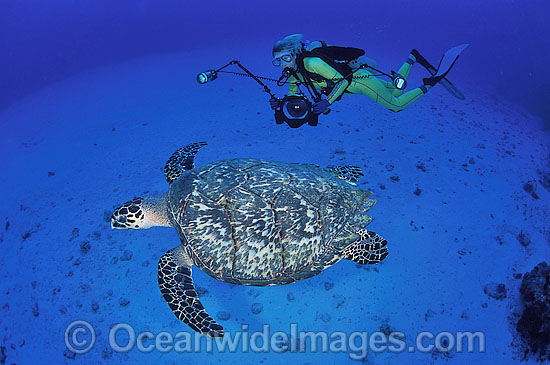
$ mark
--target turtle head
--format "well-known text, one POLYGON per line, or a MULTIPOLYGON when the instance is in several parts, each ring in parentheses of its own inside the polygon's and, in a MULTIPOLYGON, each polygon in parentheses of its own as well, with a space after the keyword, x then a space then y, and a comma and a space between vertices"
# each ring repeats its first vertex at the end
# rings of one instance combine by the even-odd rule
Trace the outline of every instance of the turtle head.
POLYGON ((143 229, 158 226, 171 226, 170 222, 167 216, 167 193, 148 197, 137 197, 123 204, 115 210, 111 217, 111 228, 116 229, 143 229))

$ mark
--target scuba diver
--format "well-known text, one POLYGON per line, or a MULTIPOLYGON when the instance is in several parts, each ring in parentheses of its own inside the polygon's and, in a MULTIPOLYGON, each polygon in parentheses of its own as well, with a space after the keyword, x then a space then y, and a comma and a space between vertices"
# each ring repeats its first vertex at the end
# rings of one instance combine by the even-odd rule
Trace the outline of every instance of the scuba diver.
MULTIPOLYGON (((392 81, 386 81, 376 77, 377 66, 375 61, 366 57, 363 50, 349 47, 332 47, 321 41, 302 41, 302 34, 294 34, 276 42, 273 47, 273 65, 290 71, 288 95, 299 94, 299 84, 313 87, 321 94, 321 98, 312 104, 312 111, 317 114, 328 113, 330 105, 341 98, 344 93, 366 95, 379 104, 392 111, 397 112, 403 110, 425 94, 434 86, 442 80, 446 81, 446 85, 452 85, 445 78, 461 52, 467 45, 455 47, 446 53, 437 70, 415 49, 411 51, 407 59, 397 72, 391 75, 383 74, 391 77, 392 81), (403 90, 412 67, 417 62, 430 71, 431 77, 423 78, 423 85, 406 92, 403 90), (335 55, 334 51, 348 54, 335 55)), ((273 110, 280 108, 281 99, 272 96, 269 101, 273 110)))

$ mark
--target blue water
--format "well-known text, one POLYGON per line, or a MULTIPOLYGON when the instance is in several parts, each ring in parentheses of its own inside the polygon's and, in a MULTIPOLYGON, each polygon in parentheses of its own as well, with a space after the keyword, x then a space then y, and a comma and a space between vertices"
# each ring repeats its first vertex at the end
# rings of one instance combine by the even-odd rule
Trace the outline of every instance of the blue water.
MULTIPOLYGON (((103 363, 329 363, 399 364, 403 363, 508 364, 521 362, 524 348, 514 328, 522 309, 519 276, 550 257, 548 177, 550 173, 549 94, 550 76, 545 71, 550 49, 544 35, 550 32, 545 16, 550 7, 543 1, 382 2, 378 3, 309 1, 188 3, 144 0, 137 2, 3 2, 0 6, 0 152, 3 161, 0 183, 1 315, 0 364, 103 363), (223 158, 250 157, 321 165, 358 165, 365 174, 358 187, 374 192, 373 222, 367 227, 387 238, 390 255, 379 265, 360 266, 345 259, 315 277, 286 286, 268 287, 235 286, 217 281, 195 268, 192 275, 206 309, 225 329, 227 339, 242 336, 235 351, 212 347, 173 315, 158 290, 156 275, 158 258, 180 242, 174 229, 167 228, 127 231, 111 230, 108 219, 114 208, 133 197, 167 191, 162 169, 169 155, 180 147, 199 140, 208 142, 195 159, 197 166, 223 158), (303 33, 306 39, 363 48, 385 71, 396 70, 415 47, 435 64, 446 49, 464 43, 470 44, 448 76, 467 98, 459 101, 438 85, 401 113, 391 113, 365 96, 344 96, 315 127, 276 125, 264 90, 250 78, 226 74, 203 86, 194 81, 197 73, 237 59, 258 75, 278 79, 281 71, 270 64, 273 42, 291 33, 303 33), (423 344, 461 332, 483 333, 485 349, 439 351, 417 349, 416 336, 425 330, 434 335, 423 344), (95 342, 88 352, 75 354, 69 347, 92 340, 89 334, 66 331, 74 321, 86 321, 95 332, 95 342), (397 353, 367 341, 392 332, 403 333, 406 350, 397 353), (324 352, 296 339, 294 330, 327 335, 332 347, 324 352), (264 324, 269 333, 284 332, 290 347, 282 352, 281 345, 262 347, 264 324), (145 339, 146 350, 134 346, 121 353, 121 346, 129 342, 127 327, 158 340, 145 339), (498 284, 505 284, 507 296, 496 299, 485 293, 498 284), (190 335, 191 348, 169 346, 190 335)), ((420 85, 427 72, 415 64, 409 80, 411 87, 420 85)), ((266 81, 280 97, 286 90, 266 81)))

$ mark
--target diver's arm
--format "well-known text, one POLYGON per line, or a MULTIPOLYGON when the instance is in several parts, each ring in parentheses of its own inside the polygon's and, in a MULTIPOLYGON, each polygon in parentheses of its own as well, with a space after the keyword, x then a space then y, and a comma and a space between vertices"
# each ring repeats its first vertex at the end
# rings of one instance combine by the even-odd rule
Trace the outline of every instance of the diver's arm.
POLYGON ((334 79, 341 79, 334 87, 331 92, 328 96, 327 99, 330 104, 340 97, 344 92, 349 85, 349 81, 343 78, 341 74, 321 59, 317 57, 309 57, 304 59, 304 65, 307 71, 318 74, 324 78, 329 80, 334 79))

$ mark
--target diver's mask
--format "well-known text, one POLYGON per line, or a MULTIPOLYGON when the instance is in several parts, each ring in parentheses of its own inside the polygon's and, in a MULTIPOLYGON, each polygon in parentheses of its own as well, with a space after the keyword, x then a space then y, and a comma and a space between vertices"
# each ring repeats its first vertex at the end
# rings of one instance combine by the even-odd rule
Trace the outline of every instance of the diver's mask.
POLYGON ((293 61, 294 57, 293 54, 289 53, 287 53, 280 55, 280 56, 273 59, 272 62, 273 66, 280 66, 281 64, 281 62, 283 62, 287 64, 293 61))

